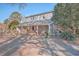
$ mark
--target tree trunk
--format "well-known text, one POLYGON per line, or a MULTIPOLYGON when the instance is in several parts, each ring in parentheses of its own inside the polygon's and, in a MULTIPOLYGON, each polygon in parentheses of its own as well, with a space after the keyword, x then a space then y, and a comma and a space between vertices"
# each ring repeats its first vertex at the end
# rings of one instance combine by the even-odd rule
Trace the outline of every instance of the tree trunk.
POLYGON ((72 21, 72 26, 73 34, 76 34, 76 27, 74 21, 72 21))

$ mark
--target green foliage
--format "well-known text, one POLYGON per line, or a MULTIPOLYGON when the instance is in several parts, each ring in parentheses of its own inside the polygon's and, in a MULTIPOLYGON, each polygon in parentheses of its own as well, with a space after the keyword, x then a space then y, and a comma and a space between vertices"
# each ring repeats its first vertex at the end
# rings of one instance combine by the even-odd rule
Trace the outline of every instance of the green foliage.
MULTIPOLYGON (((18 9, 21 10, 27 7, 27 3, 9 3, 8 5, 12 7, 15 6, 17 6, 18 9)), ((6 5, 7 5, 7 4, 6 3, 6 5)))
POLYGON ((14 30, 15 29, 16 29, 19 24, 19 22, 21 19, 21 14, 17 12, 13 12, 8 19, 8 21, 6 19, 5 23, 8 22, 7 24, 8 25, 8 29, 14 30))
MULTIPOLYGON (((77 3, 72 4, 74 3, 58 3, 55 7, 54 11, 54 15, 52 19, 52 21, 55 21, 53 22, 61 26, 64 30, 64 31, 68 31, 69 32, 68 28, 69 29, 71 29, 72 33, 72 34, 77 35, 79 35, 79 6, 78 8, 79 4, 77 3)), ((67 36, 68 34, 69 37, 73 37, 71 36, 69 36, 69 34, 66 33, 63 35, 67 36)))
POLYGON ((11 22, 8 26, 8 28, 13 30, 16 29, 19 23, 17 20, 15 20, 11 22))
POLYGON ((66 40, 72 41, 75 40, 75 36, 69 32, 61 32, 60 37, 66 40))
POLYGON ((7 24, 8 23, 8 19, 5 19, 4 22, 4 24, 7 24))
POLYGON ((45 32, 45 38, 48 38, 48 32, 45 32))
POLYGON ((70 22, 71 23, 69 19, 70 17, 71 12, 70 14, 70 8, 68 4, 66 4, 60 3, 62 4, 57 4, 54 10, 54 14, 53 21, 58 24, 64 27, 66 27, 70 26, 70 22))
POLYGON ((14 12, 10 15, 9 19, 12 20, 16 20, 20 21, 21 19, 21 14, 17 12, 14 12))

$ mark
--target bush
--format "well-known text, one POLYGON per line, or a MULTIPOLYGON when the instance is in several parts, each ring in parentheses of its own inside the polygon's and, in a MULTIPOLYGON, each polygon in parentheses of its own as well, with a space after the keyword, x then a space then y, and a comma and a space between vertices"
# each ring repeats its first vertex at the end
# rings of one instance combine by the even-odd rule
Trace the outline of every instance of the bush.
POLYGON ((45 38, 48 38, 48 32, 45 32, 45 38))
POLYGON ((75 35, 74 35, 69 32, 61 32, 60 37, 66 40, 72 41, 75 40, 75 35))

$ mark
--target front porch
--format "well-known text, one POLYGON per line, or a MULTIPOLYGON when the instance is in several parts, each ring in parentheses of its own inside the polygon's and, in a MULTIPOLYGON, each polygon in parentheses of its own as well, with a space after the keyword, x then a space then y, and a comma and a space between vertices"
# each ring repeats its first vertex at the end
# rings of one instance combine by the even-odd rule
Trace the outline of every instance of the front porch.
POLYGON ((27 34, 31 34, 40 35, 44 35, 45 31, 46 32, 48 33, 50 29, 49 30, 49 25, 34 25, 30 26, 22 26, 20 27, 21 31, 21 33, 23 29, 25 34, 26 31, 27 34))
POLYGON ((23 29, 24 31, 24 33, 33 34, 38 35, 42 35, 40 36, 45 35, 45 33, 51 34, 53 31, 52 32, 53 28, 53 22, 49 19, 40 20, 42 19, 39 20, 33 20, 29 21, 31 20, 25 22, 21 22, 19 26, 19 27, 21 30, 20 29, 21 33, 23 29))

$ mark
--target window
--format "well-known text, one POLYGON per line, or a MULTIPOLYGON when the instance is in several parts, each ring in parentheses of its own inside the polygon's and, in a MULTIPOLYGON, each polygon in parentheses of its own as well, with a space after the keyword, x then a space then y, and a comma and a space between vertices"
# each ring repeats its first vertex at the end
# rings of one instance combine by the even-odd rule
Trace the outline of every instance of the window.
POLYGON ((43 19, 45 19, 45 16, 43 16, 43 19))
POLYGON ((32 26, 32 30, 34 31, 34 26, 32 26))

